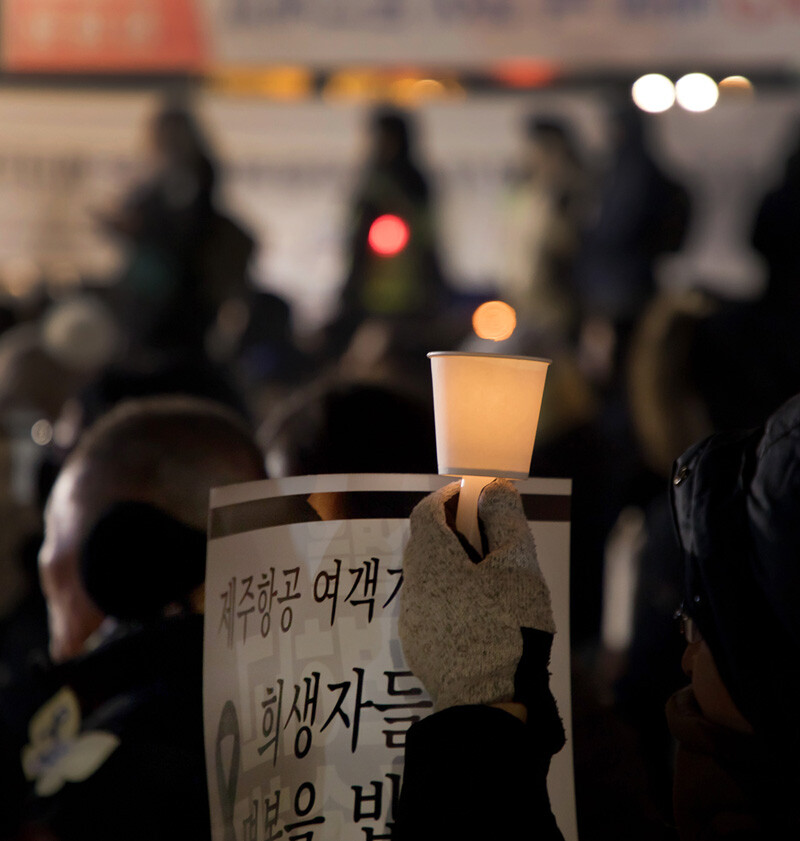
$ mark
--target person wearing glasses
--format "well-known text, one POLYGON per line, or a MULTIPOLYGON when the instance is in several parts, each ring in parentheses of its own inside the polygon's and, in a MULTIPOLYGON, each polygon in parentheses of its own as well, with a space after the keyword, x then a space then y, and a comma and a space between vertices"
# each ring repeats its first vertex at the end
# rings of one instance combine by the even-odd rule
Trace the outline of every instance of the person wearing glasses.
MULTIPOLYGON (((718 433, 691 447, 675 464, 670 492, 675 525, 683 555, 684 600, 679 616, 687 641, 681 664, 691 684, 668 699, 667 724, 678 745, 675 765, 674 818, 681 841, 749 841, 800 837, 800 394, 781 406, 759 430, 718 433)), ((398 811, 398 839, 509 837, 547 839, 561 838, 550 810, 545 783, 550 756, 561 747, 547 683, 548 641, 554 630, 547 592, 517 494, 507 482, 494 482, 485 490, 478 509, 487 538, 487 555, 476 565, 450 524, 447 511, 458 489, 452 484, 424 499, 412 514, 410 539, 406 551, 400 633, 407 661, 434 698, 435 714, 410 727, 406 750, 406 773, 398 811)))

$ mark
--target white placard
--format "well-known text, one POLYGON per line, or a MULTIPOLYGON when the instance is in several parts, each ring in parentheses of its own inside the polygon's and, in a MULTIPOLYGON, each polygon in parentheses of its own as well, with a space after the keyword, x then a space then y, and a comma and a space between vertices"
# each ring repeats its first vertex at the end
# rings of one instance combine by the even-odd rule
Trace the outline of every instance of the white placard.
MULTIPOLYGON (((430 713, 430 699, 405 665, 397 633, 397 606, 402 583, 402 553, 408 532, 407 514, 420 497, 449 480, 442 477, 394 475, 344 475, 271 480, 212 491, 206 584, 206 617, 204 649, 204 719, 213 836, 216 841, 259 841, 306 832, 316 841, 360 838, 366 828, 383 833, 402 779, 404 733, 415 719, 430 713)), ((577 839, 572 768, 569 645, 569 481, 530 480, 518 484, 529 511, 539 512, 531 522, 542 568, 549 582, 558 629, 554 642, 551 685, 567 730, 567 745, 553 760, 548 783, 554 812, 567 841, 577 839)))

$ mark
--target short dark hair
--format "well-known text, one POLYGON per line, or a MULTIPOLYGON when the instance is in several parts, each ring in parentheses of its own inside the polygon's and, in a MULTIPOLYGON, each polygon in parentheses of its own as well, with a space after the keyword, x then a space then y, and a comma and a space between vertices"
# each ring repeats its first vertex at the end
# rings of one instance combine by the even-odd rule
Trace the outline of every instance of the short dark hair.
POLYGON ((263 456, 246 424, 231 410, 212 401, 177 395, 152 397, 121 402, 86 431, 66 461, 65 468, 73 467, 80 471, 76 489, 85 510, 84 529, 88 529, 111 502, 127 499, 148 502, 190 526, 205 529, 209 490, 215 486, 266 478, 263 456))

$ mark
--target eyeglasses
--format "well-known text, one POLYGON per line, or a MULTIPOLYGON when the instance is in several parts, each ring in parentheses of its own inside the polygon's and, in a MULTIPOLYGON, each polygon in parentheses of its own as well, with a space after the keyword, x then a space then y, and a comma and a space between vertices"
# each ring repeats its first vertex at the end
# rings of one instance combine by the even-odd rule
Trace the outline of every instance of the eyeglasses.
POLYGON ((701 641, 703 637, 695 621, 685 611, 682 604, 675 613, 673 617, 679 625, 680 633, 685 637, 687 644, 690 644, 701 641))

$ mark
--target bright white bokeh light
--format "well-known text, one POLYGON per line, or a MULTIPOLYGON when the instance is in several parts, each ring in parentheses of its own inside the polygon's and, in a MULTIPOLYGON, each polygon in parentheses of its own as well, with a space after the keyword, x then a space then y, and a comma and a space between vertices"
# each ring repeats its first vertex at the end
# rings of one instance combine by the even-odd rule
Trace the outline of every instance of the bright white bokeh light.
POLYGON ((634 102, 640 109, 649 113, 660 113, 669 109, 675 103, 675 87, 671 80, 662 74, 652 73, 641 77, 632 85, 632 97, 634 102))
POLYGON ((677 103, 686 110, 694 112, 703 112, 709 110, 715 106, 719 97, 719 90, 717 85, 711 77, 702 73, 691 73, 683 76, 675 84, 677 103))

